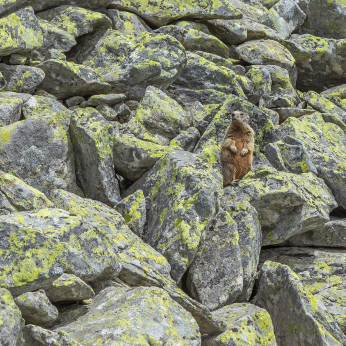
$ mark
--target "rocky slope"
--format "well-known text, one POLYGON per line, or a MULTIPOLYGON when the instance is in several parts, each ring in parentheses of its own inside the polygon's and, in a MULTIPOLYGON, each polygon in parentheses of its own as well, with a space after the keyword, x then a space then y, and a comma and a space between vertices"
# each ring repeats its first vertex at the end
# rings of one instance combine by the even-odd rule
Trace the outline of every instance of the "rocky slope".
POLYGON ((236 346, 307 346, 346 345, 346 83, 346 5, 340 0, 188 0, 141 1, 133 0, 0 0, 0 346, 151 345, 236 346), (222 188, 219 159, 221 142, 234 110, 247 112, 256 136, 253 168, 237 186, 222 188))

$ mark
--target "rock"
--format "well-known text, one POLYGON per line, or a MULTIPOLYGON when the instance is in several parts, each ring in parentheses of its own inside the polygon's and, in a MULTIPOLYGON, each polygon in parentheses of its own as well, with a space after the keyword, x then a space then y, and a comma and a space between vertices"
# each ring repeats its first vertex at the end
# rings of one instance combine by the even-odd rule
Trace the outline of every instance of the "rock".
POLYGON ((96 72, 89 68, 69 62, 51 59, 40 64, 37 66, 45 72, 45 78, 39 87, 50 93, 58 98, 65 99, 74 96, 82 96, 96 94, 107 93, 110 89, 110 85, 100 80, 100 79, 96 72))
POLYGON ((239 84, 235 78, 235 73, 231 70, 227 68, 218 66, 214 63, 209 61, 197 54, 191 52, 187 52, 188 60, 186 67, 182 71, 175 83, 180 86, 191 89, 206 90, 211 89, 229 94, 234 94, 245 99, 245 95, 239 84))
POLYGON ((112 25, 111 21, 108 17, 103 14, 85 9, 80 7, 72 6, 65 6, 67 5, 40 12, 37 17, 48 21, 59 29, 65 30, 67 32, 75 38, 92 32, 98 30, 104 30, 110 28, 112 25))
MULTIPOLYGON (((71 302, 67 304, 58 304, 57 307, 59 311, 59 315, 57 320, 55 322, 52 327, 49 328, 56 330, 54 329, 56 329, 63 326, 75 321, 81 316, 85 315, 88 311, 89 305, 84 305, 83 303, 79 302, 75 302, 73 303, 71 302)), ((97 283, 93 283, 93 286, 96 293, 96 291, 95 287, 100 286, 102 287, 104 284, 110 282, 108 281, 101 281, 96 284, 97 283)), ((60 333, 64 333, 66 335, 68 334, 64 332, 60 332, 60 333)), ((104 286, 103 289, 105 288, 104 286)))
POLYGON ((144 32, 150 32, 151 29, 142 18, 133 13, 124 11, 120 11, 115 9, 107 9, 106 14, 111 20, 113 29, 125 35, 129 35, 138 36, 144 32))
POLYGON ((115 208, 124 218, 127 224, 132 231, 133 232, 140 237, 144 236, 143 235, 144 226, 146 221, 146 203, 143 192, 144 191, 138 190, 136 192, 123 199, 120 203, 115 206, 115 208))
POLYGON ((284 46, 277 42, 272 40, 256 40, 252 41, 246 42, 236 48, 236 50, 240 56, 242 60, 252 65, 276 65, 286 69, 289 73, 292 85, 295 86, 297 78, 297 76, 295 64, 295 60, 291 53, 284 46))
POLYGON ((271 316, 273 323, 276 337, 279 341, 279 344, 294 345, 302 344, 305 345, 341 345, 346 342, 345 337, 338 325, 327 311, 322 309, 317 300, 302 283, 299 276, 287 266, 278 263, 267 261, 263 266, 260 272, 259 283, 259 290, 253 301, 254 304, 266 309, 271 316))
POLYGON ((281 108, 276 108, 276 110, 280 117, 280 123, 284 123, 283 122, 290 117, 300 118, 301 116, 312 114, 316 112, 314 109, 305 109, 295 108, 291 108, 279 107, 281 108))
POLYGON ((189 127, 191 120, 181 106, 174 100, 169 97, 162 91, 154 87, 148 87, 143 98, 138 107, 135 116, 126 126, 124 130, 125 133, 135 135, 137 138, 161 145, 166 145, 183 130, 185 130, 189 127))
POLYGON ((174 147, 170 147, 159 145, 154 143, 139 139, 132 135, 121 134, 113 136, 113 160, 116 173, 133 182, 141 177, 151 168, 152 168, 159 159, 166 154, 174 150, 174 147))
POLYGON ((324 224, 310 231, 291 237, 281 245, 286 246, 298 246, 321 247, 339 247, 346 248, 346 219, 331 216, 330 220, 324 224))
POLYGON ((13 13, 6 17, 0 19, 0 27, 2 32, 0 42, 0 56, 4 56, 16 53, 27 53, 42 46, 43 37, 39 25, 38 21, 31 6, 24 9, 22 9, 17 12, 13 13))
POLYGON ((345 198, 346 188, 344 185, 346 168, 345 156, 346 158, 344 133, 337 125, 324 121, 322 115, 318 114, 311 114, 298 119, 294 118, 289 118, 278 128, 277 138, 283 138, 288 135, 299 139, 302 143, 310 159, 318 171, 318 176, 324 180, 326 184, 331 190, 339 206, 346 208, 345 198))
POLYGON ((70 338, 67 333, 61 331, 57 332, 52 331, 33 325, 26 325, 23 329, 23 337, 24 341, 23 346, 53 346, 57 345, 66 346, 80 346, 80 344, 70 338))
POLYGON ((262 345, 275 346, 277 345, 274 333, 274 329, 271 318, 267 311, 256 306, 255 305, 243 303, 244 304, 233 304, 213 312, 213 316, 223 321, 227 324, 227 328, 225 332, 219 335, 206 337, 203 340, 203 346, 253 346, 262 345))
POLYGON ((243 17, 240 21, 241 23, 247 31, 247 41, 264 39, 277 41, 279 42, 283 41, 281 36, 277 31, 272 29, 269 27, 258 22, 253 18, 249 17, 243 17))
POLYGON ((24 323, 22 323, 21 313, 14 301, 9 291, 4 288, 0 288, 0 318, 1 322, 0 327, 0 341, 1 345, 5 346, 9 346, 16 345, 20 338, 21 331, 24 323))
POLYGON ((346 97, 346 84, 341 84, 343 85, 339 85, 330 89, 326 90, 321 93, 321 96, 325 97, 332 96, 336 96, 340 98, 341 99, 345 99, 346 97))
POLYGON ((211 310, 215 310, 229 304, 233 303, 241 292, 243 288, 243 272, 239 244, 239 235, 237 231, 237 225, 228 212, 221 209, 214 220, 206 234, 206 238, 194 259, 189 268, 187 279, 187 287, 190 296, 201 302, 211 310))
POLYGON ((147 199, 147 219, 144 240, 167 258, 172 267, 171 274, 175 281, 179 281, 197 253, 200 242, 209 227, 210 221, 217 209, 218 203, 218 197, 221 193, 221 175, 206 164, 202 160, 191 153, 182 151, 173 151, 159 160, 152 169, 145 176, 134 183, 125 195, 132 193, 138 189, 142 189, 147 199))
POLYGON ((187 27, 183 27, 175 25, 167 25, 169 26, 164 26, 154 31, 160 33, 170 35, 176 38, 180 42, 181 42, 185 49, 191 51, 203 51, 211 53, 226 58, 229 56, 228 47, 221 41, 213 35, 209 35, 202 31, 187 27))
POLYGON ((45 76, 44 72, 40 69, 35 67, 16 65, 18 66, 11 66, 3 64, 0 64, 0 71, 4 77, 7 83, 4 89, 6 91, 16 92, 23 93, 33 93, 35 89, 43 80, 45 76))
POLYGON ((305 14, 300 8, 296 2, 292 0, 279 0, 261 19, 261 23, 277 31, 284 39, 288 38, 291 34, 303 24, 306 18, 305 14))
POLYGON ((243 25, 241 20, 230 20, 214 19, 207 22, 211 33, 227 44, 234 45, 239 44, 245 41, 247 37, 247 28, 243 25))
POLYGON ((109 94, 107 95, 94 95, 88 99, 88 105, 91 106, 96 106, 104 104, 111 106, 115 106, 114 105, 126 100, 126 96, 123 94, 109 94))
POLYGON ((18 296, 15 300, 16 305, 18 306, 27 325, 28 324, 33 324, 41 326, 53 323, 57 319, 58 315, 58 311, 56 307, 51 304, 46 295, 45 291, 41 290, 35 292, 28 292, 18 296))
POLYGON ((71 138, 76 159, 76 173, 83 190, 86 197, 96 199, 112 206, 120 201, 119 185, 114 173, 112 142, 112 126, 93 108, 75 109, 71 119, 70 132, 71 138))
POLYGON ((23 100, 19 98, 0 98, 0 126, 7 126, 20 120, 21 114, 21 109, 23 104, 23 100))
POLYGON ((82 280, 74 275, 66 274, 65 273, 53 282, 51 286, 46 289, 46 294, 49 299, 52 303, 72 301, 80 301, 90 299, 95 296, 93 289, 82 280))
POLYGON ((65 100, 65 103, 68 108, 71 108, 79 105, 83 102, 85 101, 84 97, 80 96, 75 96, 65 100))
POLYGON ((53 206, 52 202, 41 192, 35 189, 28 185, 24 182, 11 174, 0 171, 0 191, 1 195, 0 200, 0 215, 8 214, 13 212, 20 211, 35 211, 41 209, 48 208, 53 206))
POLYGON ((192 316, 171 299, 166 292, 157 288, 149 288, 140 287, 136 288, 109 288, 102 291, 92 302, 88 313, 77 320, 77 321, 58 329, 66 332, 77 341, 82 343, 89 342, 94 343, 102 340, 102 343, 116 342, 120 345, 127 345, 129 341, 133 344, 144 345, 154 341, 157 345, 186 343, 190 345, 200 345, 200 335, 198 330, 198 326, 192 316), (102 332, 106 327, 108 331, 106 334, 102 332), (173 332, 171 328, 173 324, 175 327, 173 332), (160 324, 156 323, 159 319, 160 324))
POLYGON ((239 237, 238 244, 240 251, 240 256, 242 268, 243 285, 242 290, 236 297, 236 302, 245 302, 249 301, 253 291, 262 243, 262 234, 261 227, 256 209, 249 203, 244 201, 238 202, 234 202, 229 197, 227 189, 221 201, 221 207, 230 215, 237 225, 237 230, 239 237))
MULTIPOLYGON (((302 247, 292 247, 288 248, 284 247, 275 249, 266 249, 261 254, 261 262, 268 260, 276 261, 283 264, 279 266, 288 266, 298 274, 301 281, 306 285, 306 289, 311 293, 312 301, 317 300, 321 313, 334 323, 334 319, 344 333, 346 329, 345 312, 345 303, 346 299, 344 291, 345 281, 345 261, 344 263, 345 250, 337 249, 312 248, 302 247)), ((337 335, 333 334, 336 339, 342 344, 346 342, 342 339, 338 338, 337 335)), ((328 326, 328 323, 324 323, 324 327, 328 326)))
POLYGON ((298 233, 303 233, 329 221, 329 214, 336 206, 336 202, 330 191, 321 178, 316 178, 314 174, 310 173, 299 175, 281 172, 267 166, 258 166, 246 175, 236 187, 227 187, 227 197, 237 201, 247 201, 256 208, 262 228, 263 236, 263 245, 269 245, 279 243, 298 233))
POLYGON ((105 119, 108 121, 116 121, 118 120, 117 116, 118 116, 117 112, 111 107, 105 104, 101 104, 96 107, 96 111, 105 119))
POLYGON ((115 8, 119 10, 123 10, 136 13, 147 21, 155 26, 161 26, 178 19, 187 17, 187 18, 210 19, 216 18, 231 19, 241 18, 241 13, 234 8, 230 3, 223 0, 208 0, 204 2, 197 0, 191 3, 184 4, 184 6, 180 6, 180 3, 176 0, 169 0, 164 5, 152 4, 148 0, 138 3, 132 0, 121 1, 119 0, 114 0, 111 5, 111 8, 115 8))
POLYGON ((174 146, 181 147, 183 150, 192 152, 195 146, 200 138, 200 134, 196 127, 191 127, 186 130, 187 131, 182 131, 179 135, 172 139, 169 145, 174 146))
MULTIPOLYGON (((131 109, 130 108, 127 104, 118 104, 113 107, 113 109, 116 115, 117 120, 122 124, 126 123, 131 119, 132 113, 131 109)), ((137 106, 136 110, 138 108, 137 106)))

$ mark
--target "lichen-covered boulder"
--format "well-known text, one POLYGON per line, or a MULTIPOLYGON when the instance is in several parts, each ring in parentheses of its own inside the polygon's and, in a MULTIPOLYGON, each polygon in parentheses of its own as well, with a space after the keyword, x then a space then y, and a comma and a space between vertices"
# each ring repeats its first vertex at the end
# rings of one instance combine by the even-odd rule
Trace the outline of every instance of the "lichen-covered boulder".
POLYGON ((75 38, 92 32, 98 30, 104 30, 110 28, 112 25, 111 21, 106 15, 79 7, 73 6, 66 6, 66 5, 51 9, 46 11, 40 12, 37 16, 41 19, 47 20, 53 25, 60 29, 64 30, 75 38))
POLYGON ((208 20, 208 27, 211 33, 227 44, 233 45, 242 43, 246 40, 247 36, 247 31, 246 27, 242 24, 241 20, 229 20, 216 19, 212 20, 208 20))
POLYGON ((151 86, 146 89, 144 97, 141 101, 136 111, 135 117, 127 123, 123 131, 125 133, 134 135, 140 139, 162 145, 168 145, 171 140, 179 134, 182 130, 186 130, 191 125, 191 119, 183 109, 176 101, 169 97, 162 91, 151 86))
POLYGON ((298 246, 321 247, 328 247, 337 248, 339 247, 346 248, 346 219, 338 217, 331 216, 330 220, 324 224, 310 231, 300 234, 291 237, 282 244, 284 246, 298 246))
POLYGON ((260 272, 259 281, 259 289, 256 296, 252 302, 268 311, 272 319, 276 337, 280 345, 343 345, 346 341, 345 336, 338 325, 328 311, 323 309, 316 298, 311 294, 309 290, 302 282, 299 276, 287 266, 275 262, 267 261, 263 266, 260 272))
POLYGON ((243 288, 243 273, 239 243, 239 235, 237 229, 237 225, 228 212, 221 209, 215 217, 214 221, 210 226, 206 234, 206 238, 200 248, 189 268, 187 279, 187 286, 190 296, 201 302, 211 310, 215 310, 226 305, 233 303, 241 292, 243 288))
POLYGON ((214 36, 199 30, 197 30, 191 27, 184 27, 177 25, 167 25, 169 26, 164 26, 154 31, 164 34, 170 35, 176 38, 180 42, 181 42, 185 49, 191 51, 203 51, 207 52, 227 58, 229 56, 228 47, 224 43, 214 36))
POLYGON ((268 40, 272 40, 280 42, 282 41, 282 38, 280 34, 275 30, 263 24, 262 24, 255 19, 251 17, 244 17, 239 21, 242 25, 247 31, 247 37, 246 41, 256 40, 263 39, 268 40))
POLYGON ((9 16, 0 19, 0 30, 1 34, 0 39, 0 56, 4 56, 16 53, 27 53, 42 46, 43 37, 39 25, 38 21, 31 7, 27 7, 9 15, 9 16))
POLYGON ((4 64, 0 64, 0 71, 4 77, 6 81, 6 86, 3 90, 8 91, 22 93, 33 93, 38 85, 44 80, 45 74, 42 70, 36 67, 18 65, 14 66, 4 64))
POLYGON ((317 170, 318 176, 323 179, 326 184, 331 190, 339 206, 346 208, 346 187, 345 183, 346 165, 346 142, 344 132, 339 126, 329 122, 325 122, 322 115, 315 113, 298 119, 294 118, 288 118, 278 129, 277 138, 283 138, 286 136, 293 136, 300 140, 303 144, 304 149, 317 170))
POLYGON ((107 9, 106 14, 111 20, 113 29, 120 32, 124 35, 129 35, 138 36, 144 32, 150 32, 151 29, 142 18, 135 14, 130 12, 115 10, 117 9, 107 9))
POLYGON ((172 146, 177 146, 182 148, 183 150, 188 151, 192 151, 200 138, 200 133, 197 128, 193 127, 189 127, 186 131, 183 131, 177 136, 171 140, 169 145, 172 146))
POLYGON ((19 308, 26 323, 27 324, 33 324, 41 326, 46 325, 52 324, 56 320, 58 316, 58 311, 56 307, 49 301, 44 290, 40 290, 35 292, 27 292, 19 296, 15 299, 15 303, 19 308))
POLYGON ((0 171, 0 215, 8 214, 13 212, 20 211, 33 211, 46 208, 53 207, 53 203, 40 191, 30 186, 23 181, 16 177, 8 173, 0 171))
POLYGON ((10 292, 4 288, 0 288, 0 343, 4 346, 8 346, 17 345, 17 343, 20 339, 21 331, 23 326, 22 319, 20 311, 16 305, 10 292))
POLYGON ((45 329, 41 327, 29 324, 23 328, 23 344, 19 344, 19 346, 57 346, 55 345, 64 346, 80 346, 80 344, 70 338, 68 334, 62 331, 55 332, 50 330, 45 329))
POLYGON ((287 239, 293 235, 311 230, 329 220, 329 214, 336 206, 335 200, 329 189, 322 180, 311 173, 307 173, 300 175, 278 171, 268 166, 258 166, 244 177, 236 187, 227 187, 227 196, 236 201, 247 201, 256 208, 262 228, 263 234, 263 244, 267 245, 279 243, 287 239))
POLYGON ((105 104, 106 105, 113 106, 125 100, 126 100, 126 96, 123 94, 101 94, 99 95, 94 95, 89 98, 87 102, 89 106, 93 106, 95 107, 99 105, 105 104))
POLYGON ((267 311, 252 304, 241 303, 230 305, 213 312, 213 316, 221 320, 227 324, 227 328, 225 332, 219 335, 211 336, 203 338, 203 346, 258 346, 260 345, 273 346, 277 345, 274 333, 274 329, 271 318, 267 311))
POLYGON ((113 0, 113 1, 110 7, 135 13, 137 14, 155 26, 161 26, 183 17, 191 18, 210 19, 214 18, 233 19, 241 17, 241 13, 234 8, 231 3, 223 0, 206 0, 208 1, 195 0, 189 3, 183 5, 177 0, 169 0, 163 4, 152 4, 150 1, 146 0, 139 3, 133 0, 113 0))
POLYGON ((74 96, 80 96, 96 94, 101 94, 109 92, 111 88, 109 84, 101 81, 97 73, 90 68, 70 62, 52 59, 50 59, 38 65, 39 68, 44 71, 45 77, 43 81, 40 85, 40 88, 57 97, 58 98, 65 99, 74 96))
POLYGON ((281 67, 285 69, 289 72, 291 81, 293 86, 295 86, 297 78, 296 68, 295 64, 295 60, 289 50, 279 43, 275 41, 271 40, 254 40, 252 41, 246 42, 237 47, 236 50, 243 61, 252 65, 276 65, 281 67))
POLYGON ((45 290, 47 296, 52 303, 72 301, 80 301, 90 299, 95 296, 93 289, 82 280, 74 275, 64 273, 63 275, 62 275, 52 283, 52 285, 45 290))
POLYGON ((160 158, 175 149, 174 147, 164 146, 143 140, 139 139, 133 135, 117 134, 112 138, 113 146, 113 159, 115 170, 117 173, 130 181, 135 181, 144 175, 160 158))
POLYGON ((187 64, 179 76, 175 84, 181 86, 191 89, 204 90, 212 89, 214 91, 220 91, 227 94, 234 94, 245 99, 245 95, 243 91, 235 77, 235 73, 231 70, 225 67, 218 66, 214 63, 209 61, 196 53, 189 52, 187 53, 188 59, 187 64))
MULTIPOLYGON (((345 250, 303 247, 285 247, 274 249, 266 249, 261 252, 261 262, 270 261, 278 262, 288 266, 298 275, 309 291, 313 294, 313 298, 317 299, 321 313, 326 315, 331 314, 342 330, 345 334, 346 328, 346 318, 345 320, 346 311, 345 306, 346 298, 344 289, 346 281, 345 270, 345 250)), ((340 340, 341 344, 345 344, 345 340, 340 340)))
POLYGON ((66 332, 77 341, 84 344, 94 344, 100 342, 107 345, 111 342, 115 342, 119 345, 128 345, 129 343, 143 346, 152 343, 159 345, 170 345, 187 344, 193 346, 201 345, 200 336, 197 324, 190 314, 173 301, 166 292, 157 288, 149 288, 140 287, 136 288, 108 288, 102 291, 93 301, 90 306, 88 313, 78 319, 77 321, 58 329, 66 332), (107 328, 107 333, 102 332, 107 328))
POLYGON ((279 32, 283 39, 285 39, 290 36, 292 32, 299 28, 304 22, 306 18, 305 14, 294 0, 280 0, 261 18, 261 23, 279 32))
POLYGON ((113 160, 112 135, 112 127, 94 108, 86 108, 84 109, 76 109, 73 113, 71 120, 70 131, 71 139, 76 160, 76 172, 80 183, 86 197, 95 199, 113 206, 120 201, 119 185, 115 176, 113 160))
POLYGON ((137 191, 123 199, 122 201, 115 206, 115 209, 124 217, 125 221, 129 227, 134 233, 140 237, 144 236, 143 235, 144 226, 146 221, 146 201, 142 190, 137 190, 137 191))
POLYGON ((23 100, 20 98, 7 98, 3 97, 5 98, 0 98, 0 126, 6 126, 16 122, 20 120, 21 114, 21 109, 23 104, 23 100))
POLYGON ((144 239, 149 244, 155 248, 167 258, 172 268, 171 275, 178 283, 197 253, 200 242, 203 238, 217 209, 222 191, 221 175, 198 157, 189 152, 179 151, 174 151, 159 160, 147 174, 132 185, 128 192, 130 194, 138 189, 142 189, 147 199, 147 220, 144 239))

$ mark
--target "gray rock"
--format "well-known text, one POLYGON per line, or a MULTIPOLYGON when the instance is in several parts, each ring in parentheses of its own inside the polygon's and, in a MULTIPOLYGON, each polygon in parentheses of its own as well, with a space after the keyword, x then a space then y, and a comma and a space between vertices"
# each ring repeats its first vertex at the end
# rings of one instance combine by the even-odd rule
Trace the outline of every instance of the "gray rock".
MULTIPOLYGON (((39 25, 38 21, 31 7, 27 7, 9 15, 9 16, 0 19, 0 26, 3 33, 0 40, 0 56, 4 56, 16 53, 27 53, 42 46, 43 37, 39 25)), ((5 5, 0 5, 2 7, 5 5)))
POLYGON ((282 38, 280 34, 275 30, 271 28, 256 21, 254 18, 250 17, 243 17, 240 21, 241 25, 247 30, 247 41, 263 39, 272 40, 280 42, 282 41, 282 38))
POLYGON ((325 97, 330 96, 336 96, 340 98, 341 99, 345 99, 346 97, 346 84, 342 84, 324 91, 321 94, 321 96, 325 97))
POLYGON ((169 146, 174 146, 181 147, 183 150, 192 152, 195 146, 200 138, 200 134, 197 128, 193 127, 189 127, 186 131, 183 131, 170 142, 169 146))
POLYGON ((83 96, 93 94, 100 94, 110 92, 110 85, 100 80, 98 74, 90 68, 69 62, 51 59, 40 64, 37 66, 45 72, 45 78, 39 87, 58 98, 65 99, 74 96, 83 96))
MULTIPOLYGON (((117 115, 117 120, 122 124, 126 123, 131 119, 132 113, 131 108, 126 104, 118 104, 113 107, 113 109, 117 115)), ((138 108, 137 106, 136 109, 138 108)))
POLYGON ((82 280, 74 275, 66 274, 65 273, 62 275, 52 283, 52 285, 45 290, 47 296, 52 303, 72 301, 80 301, 89 299, 95 296, 93 289, 82 280))
POLYGON ((326 184, 331 190, 339 206, 346 208, 346 203, 345 168, 346 146, 344 132, 341 128, 334 124, 329 122, 325 122, 322 115, 318 114, 311 114, 298 119, 294 118, 289 118, 278 128, 277 138, 281 139, 287 136, 291 136, 300 140, 303 144, 305 150, 317 170, 319 177, 323 179, 326 184))
POLYGON ((274 329, 271 318, 267 311, 251 304, 233 304, 213 312, 213 316, 227 324, 227 328, 225 332, 219 335, 211 336, 203 338, 203 346, 255 346, 262 345, 275 346, 277 345, 274 333, 274 329))
POLYGON ((123 94, 109 94, 105 95, 94 95, 88 99, 88 102, 89 106, 96 106, 104 104, 111 106, 115 106, 114 105, 123 101, 126 100, 126 96, 123 94))
POLYGON ((332 216, 330 220, 324 224, 310 231, 291 237, 281 245, 286 246, 298 246, 321 247, 330 247, 335 248, 339 247, 346 248, 346 219, 332 216))
POLYGON ((52 305, 46 295, 45 290, 41 290, 34 292, 27 292, 17 297, 15 300, 16 305, 18 306, 27 325, 28 324, 34 324, 39 326, 52 324, 56 320, 58 316, 58 311, 56 307, 52 305))
POLYGON ((287 119, 290 117, 300 118, 301 116, 312 114, 316 112, 314 109, 305 109, 295 108, 291 108, 279 107, 281 108, 276 108, 276 110, 280 117, 280 123, 282 123, 287 119))
POLYGON ((76 106, 80 104, 84 101, 85 101, 84 97, 80 96, 75 96, 65 100, 65 104, 66 104, 68 108, 71 108, 76 106))
POLYGON ((321 307, 317 300, 304 285, 297 274, 291 270, 288 266, 273 262, 267 261, 263 266, 260 272, 259 283, 259 290, 253 301, 254 304, 266 309, 271 316, 273 323, 276 337, 278 341, 279 345, 341 345, 345 344, 346 339, 340 328, 329 313, 321 307))
POLYGON ((200 340, 200 336, 197 324, 190 314, 173 301, 166 292, 157 288, 149 288, 140 287, 136 288, 108 288, 102 291, 92 302, 88 313, 77 320, 77 321, 58 329, 66 332, 77 341, 81 343, 89 342, 93 343, 101 341, 107 345, 111 342, 115 342, 119 345, 127 345, 129 341, 133 344, 144 345, 154 342, 158 345, 187 343, 188 345, 197 346, 201 344, 200 340), (172 325, 174 325, 175 332, 172 332, 172 325), (107 328, 107 333, 102 332, 107 328))
POLYGON ((161 26, 178 19, 186 17, 191 18, 211 19, 214 18, 233 19, 241 17, 241 13, 234 8, 229 2, 222 0, 221 1, 209 0, 205 2, 198 0, 180 6, 179 2, 175 0, 169 0, 162 5, 149 3, 151 2, 147 0, 137 4, 136 1, 130 0, 122 1, 118 0, 114 0, 110 7, 131 12, 136 13, 147 21, 155 26, 161 26))
POLYGON ((236 187, 227 187, 227 197, 237 201, 247 201, 256 208, 262 228, 263 236, 263 245, 267 245, 279 243, 296 234, 308 231, 324 223, 329 220, 329 214, 336 206, 336 202, 330 191, 321 178, 317 178, 313 173, 307 173, 300 175, 276 171, 275 169, 267 166, 258 166, 245 176, 236 187))
POLYGON ((84 109, 76 109, 73 113, 71 120, 70 131, 71 138, 76 159, 76 173, 86 197, 98 200, 112 206, 120 201, 119 185, 114 173, 112 142, 112 127, 94 108, 86 108, 84 109))
POLYGON ((101 104, 96 107, 96 109, 99 113, 101 115, 108 121, 117 121, 118 119, 118 115, 116 111, 111 107, 105 104, 101 104))
POLYGON ((247 37, 247 28, 243 25, 241 20, 229 20, 215 19, 208 21, 208 27, 211 33, 227 44, 234 45, 239 44, 245 41, 247 37))
POLYGON ((229 304, 234 302, 243 289, 243 270, 241 260, 240 248, 238 243, 239 239, 239 235, 237 231, 237 225, 228 212, 221 209, 216 216, 214 221, 210 226, 206 234, 206 238, 194 259, 189 268, 187 279, 187 286, 190 296, 201 302, 211 310, 215 310, 229 304))
POLYGON ((60 331, 56 332, 49 330, 33 325, 26 325, 23 329, 23 342, 22 346, 57 346, 55 345, 64 346, 80 346, 80 344, 70 338, 67 333, 60 331))
POLYGON ((138 189, 142 189, 148 201, 147 208, 147 221, 144 240, 155 248, 167 258, 172 268, 171 275, 178 283, 197 253, 200 242, 208 228, 211 219, 217 210, 218 203, 218 197, 221 193, 221 175, 202 160, 189 152, 179 151, 174 151, 159 160, 147 174, 133 184, 126 194, 132 193, 138 189))
POLYGON ((23 104, 23 100, 19 98, 0 98, 0 126, 7 126, 20 120, 21 114, 21 109, 23 104))
POLYGON ((21 331, 24 323, 22 323, 21 313, 16 305, 10 292, 4 288, 0 288, 0 317, 1 321, 0 330, 0 341, 1 345, 5 346, 9 346, 16 345, 20 338, 21 331))
POLYGON ((38 85, 44 80, 45 74, 41 69, 35 67, 16 65, 17 66, 12 66, 4 64, 0 64, 0 71, 4 77, 7 83, 4 89, 6 91, 16 92, 23 93, 33 93, 38 85))

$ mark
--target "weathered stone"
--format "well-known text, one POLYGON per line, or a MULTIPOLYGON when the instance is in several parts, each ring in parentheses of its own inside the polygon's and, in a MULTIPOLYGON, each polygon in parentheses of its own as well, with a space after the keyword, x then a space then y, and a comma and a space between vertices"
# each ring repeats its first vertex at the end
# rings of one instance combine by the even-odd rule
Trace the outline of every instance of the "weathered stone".
POLYGON ((6 81, 6 86, 3 90, 8 91, 22 93, 28 93, 30 94, 34 92, 36 87, 44 80, 45 74, 41 69, 35 67, 16 65, 16 67, 0 63, 0 71, 4 77, 6 81))
POLYGON ((110 85, 100 80, 98 74, 90 68, 75 64, 74 63, 51 59, 40 64, 37 66, 45 72, 45 78, 39 87, 50 93, 58 98, 65 99, 74 96, 81 96, 106 93, 110 91, 110 85))
POLYGON ((1 34, 0 43, 0 56, 4 56, 16 53, 26 53, 41 47, 43 38, 38 21, 31 6, 11 14, 7 17, 0 19, 0 30, 1 34))
POLYGON ((94 95, 88 99, 88 102, 89 106, 95 106, 95 107, 99 105, 104 104, 111 106, 115 106, 114 105, 123 101, 126 100, 126 96, 123 94, 110 94, 106 95, 94 95))
POLYGON ((241 17, 241 13, 234 8, 229 2, 222 0, 208 0, 205 2, 198 0, 183 5, 182 7, 180 2, 176 0, 170 0, 161 5, 157 4, 152 4, 150 1, 146 0, 140 3, 132 0, 114 0, 111 5, 111 8, 133 12, 137 14, 155 26, 161 26, 178 19, 186 17, 191 18, 211 19, 214 18, 233 19, 241 17))
POLYGON ((134 233, 140 237, 144 236, 143 235, 144 226, 146 221, 146 203, 143 192, 142 190, 137 190, 136 192, 123 199, 120 203, 115 206, 115 209, 124 217, 125 221, 129 227, 134 233))
POLYGON ((324 91, 321 94, 321 96, 325 97, 330 96, 336 96, 340 98, 341 99, 346 99, 346 84, 342 84, 324 91))
POLYGON ((82 280, 74 275, 64 274, 61 276, 52 283, 52 285, 45 290, 47 296, 52 303, 72 301, 80 301, 89 299, 94 297, 94 293, 93 289, 82 280))
POLYGON ((274 329, 271 318, 267 311, 251 304, 244 304, 234 304, 223 308, 213 312, 213 316, 221 320, 227 324, 227 328, 225 332, 219 335, 207 337, 203 338, 203 346, 257 346, 262 345, 273 346, 277 345, 274 333, 274 329))
POLYGON ((247 31, 246 27, 242 24, 241 20, 228 20, 217 19, 213 20, 208 20, 208 27, 212 34, 213 34, 217 37, 222 41, 228 44, 234 45, 239 44, 245 41, 247 37, 247 31))
POLYGON ((253 18, 249 17, 243 17, 240 21, 242 25, 247 31, 247 41, 264 39, 277 41, 280 42, 282 41, 282 38, 280 34, 275 30, 269 27, 258 22, 253 18))
POLYGON ((1 319, 0 328, 0 341, 1 345, 6 346, 11 346, 16 345, 20 338, 21 330, 23 326, 21 315, 20 311, 16 305, 10 292, 4 288, 0 288, 0 321, 1 319))
POLYGON ((53 323, 57 319, 58 315, 58 311, 56 307, 51 304, 46 295, 45 291, 41 290, 34 292, 27 292, 19 296, 15 299, 15 303, 19 308, 26 323, 27 324, 33 324, 41 326, 53 323))
POLYGON ((120 345, 132 344, 145 345, 154 342, 158 345, 176 345, 185 343, 192 346, 197 346, 201 344, 200 337, 197 324, 190 314, 173 301, 166 292, 157 288, 149 288, 139 287, 137 288, 108 288, 102 291, 92 302, 88 313, 77 320, 77 321, 58 329, 66 332, 77 341, 83 343, 88 342, 94 343, 102 340, 102 343, 116 342, 120 345), (102 333, 106 327, 107 333, 102 333), (174 324, 174 330, 171 329, 174 324))
POLYGON ((65 100, 65 103, 68 108, 71 108, 79 105, 83 102, 85 101, 84 97, 80 96, 75 96, 65 100))
POLYGON ((282 123, 287 119, 290 117, 300 118, 301 116, 312 114, 316 112, 314 109, 305 109, 295 108, 291 108, 279 107, 281 108, 276 108, 276 110, 280 117, 280 123, 282 123))
POLYGON ((23 104, 23 100, 19 98, 0 98, 0 126, 6 126, 16 122, 20 120, 21 114, 21 109, 23 104))
POLYGON ((185 131, 183 131, 171 141, 169 145, 174 146, 181 147, 183 150, 192 152, 194 148, 200 138, 200 134, 197 128, 193 127, 191 127, 185 131))
POLYGON ((288 266, 273 262, 267 261, 263 266, 260 272, 259 283, 259 289, 253 301, 254 304, 264 308, 268 311, 271 316, 273 323, 276 337, 280 345, 343 345, 346 341, 345 336, 338 325, 327 311, 323 309, 317 300, 304 285, 297 274, 291 270, 288 266))

